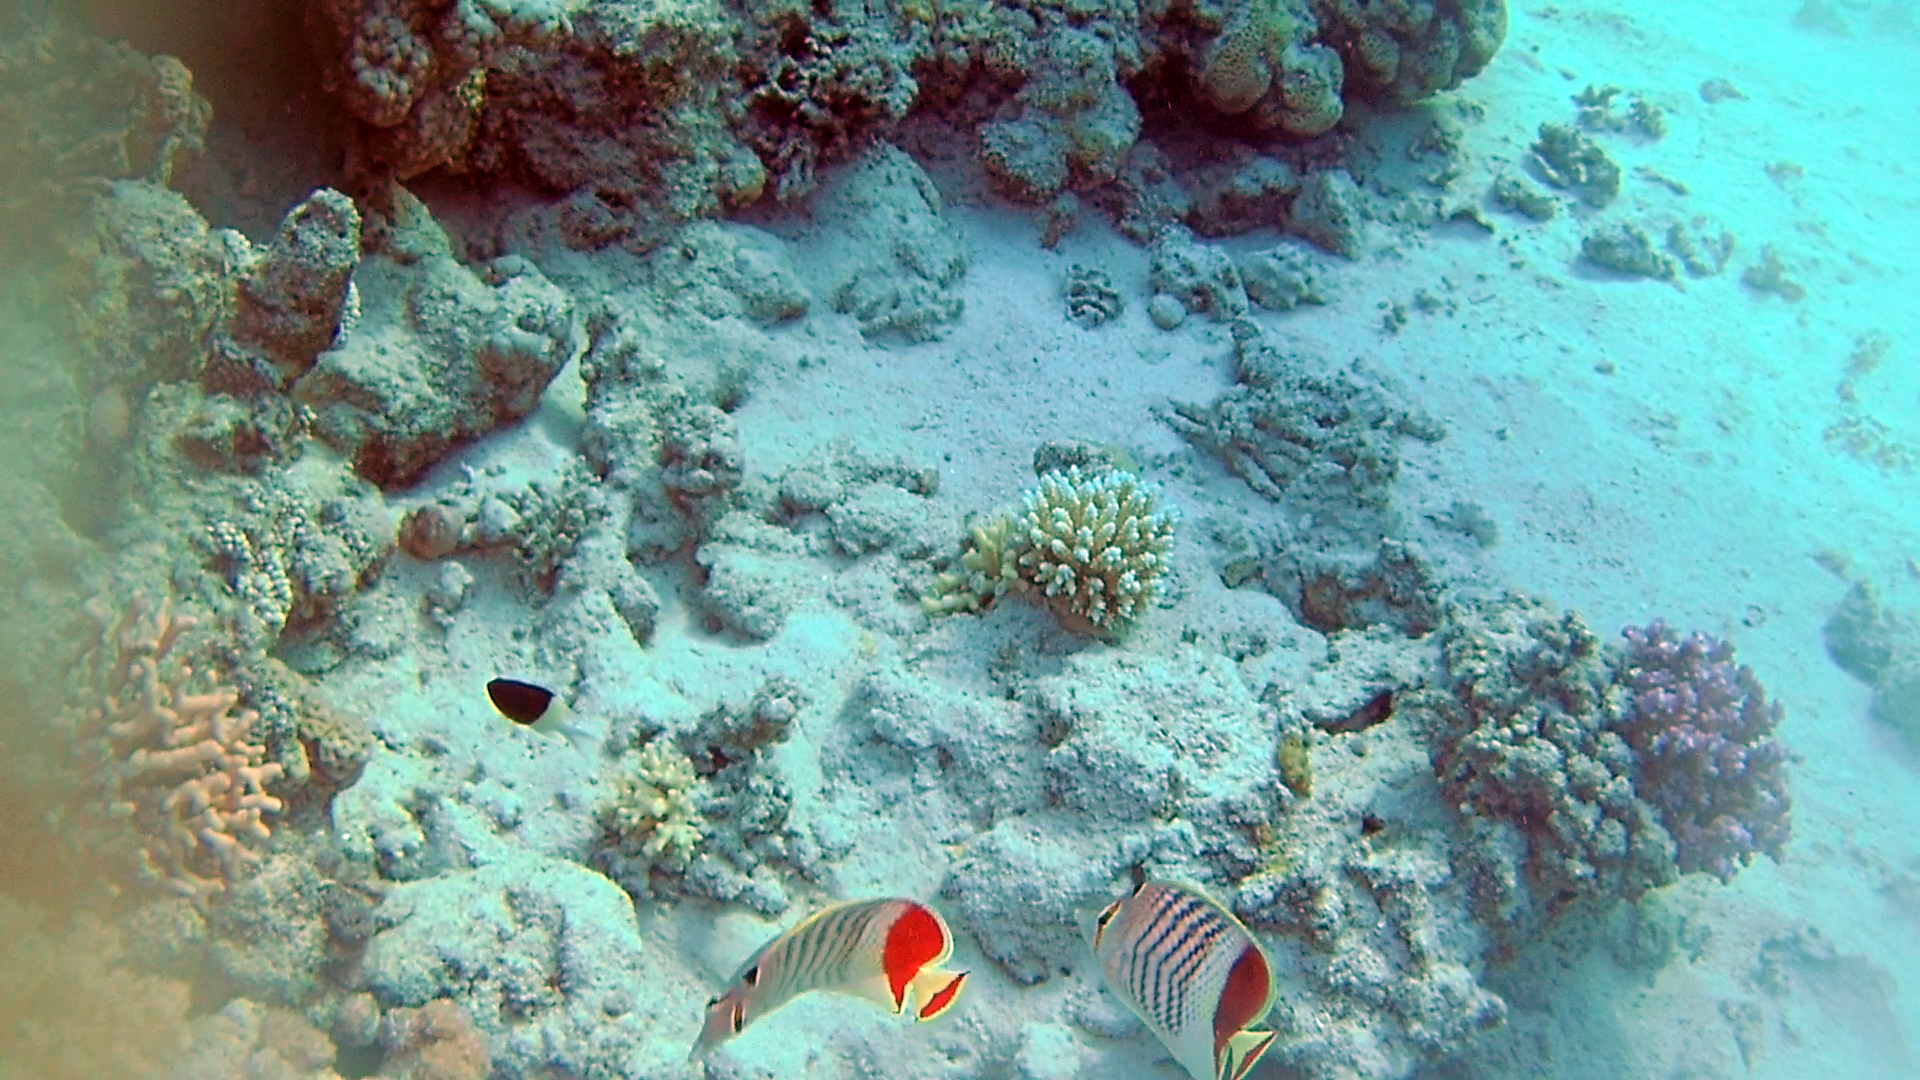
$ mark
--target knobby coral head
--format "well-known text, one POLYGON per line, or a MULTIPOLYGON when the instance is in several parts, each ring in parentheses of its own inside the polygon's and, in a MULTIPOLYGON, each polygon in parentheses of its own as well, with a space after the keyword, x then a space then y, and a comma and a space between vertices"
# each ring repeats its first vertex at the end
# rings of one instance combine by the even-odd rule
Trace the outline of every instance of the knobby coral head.
POLYGON ((1681 872, 1708 871, 1727 881, 1759 852, 1780 859, 1791 834, 1791 802, 1786 780, 1787 749, 1772 736, 1784 714, 1780 703, 1768 701, 1762 686, 1749 667, 1735 665, 1732 644, 1697 631, 1682 638, 1661 619, 1644 628, 1629 626, 1621 631, 1629 646, 1618 676, 1629 696, 1618 730, 1638 756, 1637 791, 1658 809, 1677 846, 1677 862, 1681 872))

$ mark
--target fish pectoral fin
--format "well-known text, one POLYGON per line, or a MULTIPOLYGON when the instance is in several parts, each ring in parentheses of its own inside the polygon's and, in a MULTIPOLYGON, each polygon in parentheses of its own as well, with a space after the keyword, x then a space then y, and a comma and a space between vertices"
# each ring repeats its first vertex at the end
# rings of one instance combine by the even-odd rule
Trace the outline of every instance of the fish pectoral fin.
POLYGON ((968 976, 967 972, 951 972, 940 970, 928 970, 920 973, 909 983, 912 999, 918 1003, 916 1015, 920 1022, 931 1020, 947 1012, 956 1002, 968 976))
POLYGON ((1242 1080, 1253 1068, 1267 1051, 1276 1038, 1276 1033, 1269 1031, 1255 1031, 1250 1030, 1240 1032, 1230 1037, 1222 1054, 1220 1073, 1221 1080, 1242 1080))

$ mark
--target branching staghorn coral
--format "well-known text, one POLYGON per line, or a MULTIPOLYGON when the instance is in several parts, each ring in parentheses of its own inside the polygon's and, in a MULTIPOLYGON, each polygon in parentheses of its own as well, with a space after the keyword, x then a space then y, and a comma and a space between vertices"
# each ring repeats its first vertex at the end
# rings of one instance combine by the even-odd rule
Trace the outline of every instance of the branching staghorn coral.
POLYGON ((181 637, 196 625, 195 618, 172 615, 166 601, 155 607, 136 601, 115 621, 99 601, 88 608, 104 629, 99 651, 101 704, 88 711, 86 730, 99 754, 101 809, 108 820, 131 821, 140 836, 139 866, 144 877, 202 906, 247 872, 261 858, 254 849, 272 835, 263 818, 282 809, 282 801, 265 792, 265 785, 282 777, 283 766, 265 762, 265 745, 250 741, 257 716, 252 710, 234 711, 240 694, 225 684, 190 693, 197 680, 191 664, 170 662, 181 637))
POLYGON ((1087 476, 1076 466, 1043 475, 1039 487, 1027 493, 1021 513, 974 528, 973 538, 961 558, 961 571, 943 573, 922 600, 923 609, 936 614, 983 611, 1005 593, 1038 590, 1068 628, 1096 634, 1116 633, 1150 603, 1165 569, 1178 514, 1157 508, 1157 490, 1124 470, 1087 476))

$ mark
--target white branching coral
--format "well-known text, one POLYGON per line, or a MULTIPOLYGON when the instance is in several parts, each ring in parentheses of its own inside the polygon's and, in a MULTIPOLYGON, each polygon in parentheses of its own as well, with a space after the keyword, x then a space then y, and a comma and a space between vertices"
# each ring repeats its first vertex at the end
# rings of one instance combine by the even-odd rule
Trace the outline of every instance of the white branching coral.
POLYGON ((982 611, 1007 592, 1040 591, 1063 622, 1076 629, 1113 633, 1150 604, 1167 565, 1178 514, 1157 508, 1157 490, 1126 471, 1086 474, 1076 467, 1044 474, 1038 488, 1026 494, 1022 513, 975 528, 958 570, 943 573, 922 601, 923 608, 933 614, 982 611))
POLYGON ((1086 478, 1076 467, 1043 475, 1039 488, 1025 496, 1025 508, 1014 524, 1026 541, 1026 550, 1017 557, 1024 576, 1067 613, 1084 618, 1097 627, 1130 619, 1150 601, 1165 567, 1178 515, 1157 509, 1157 491, 1128 472, 1114 471, 1086 478))
POLYGON ((690 863, 694 849, 704 837, 705 821, 698 808, 696 789, 700 782, 689 758, 668 739, 655 738, 630 757, 631 765, 614 780, 614 796, 603 818, 616 850, 627 858, 639 857, 652 865, 670 869, 683 869, 690 863))

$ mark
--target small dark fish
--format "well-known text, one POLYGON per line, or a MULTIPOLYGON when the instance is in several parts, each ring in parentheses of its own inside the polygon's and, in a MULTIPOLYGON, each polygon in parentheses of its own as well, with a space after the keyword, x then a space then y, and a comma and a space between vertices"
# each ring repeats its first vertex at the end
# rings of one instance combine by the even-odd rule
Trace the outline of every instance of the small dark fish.
POLYGON ((552 691, 534 683, 504 677, 491 680, 485 685, 489 698, 500 714, 516 725, 546 736, 565 739, 584 753, 589 751, 594 741, 592 735, 573 720, 571 711, 564 700, 552 691))

